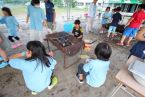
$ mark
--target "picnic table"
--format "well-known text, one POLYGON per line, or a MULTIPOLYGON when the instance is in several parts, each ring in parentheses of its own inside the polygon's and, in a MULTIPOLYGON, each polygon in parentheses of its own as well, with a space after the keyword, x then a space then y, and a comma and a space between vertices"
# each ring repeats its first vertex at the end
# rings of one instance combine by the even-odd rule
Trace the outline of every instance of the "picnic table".
POLYGON ((76 63, 80 60, 80 58, 72 64, 68 66, 66 66, 66 62, 68 57, 70 57, 74 56, 81 51, 82 54, 82 50, 84 46, 84 42, 80 39, 78 39, 71 35, 67 33, 61 32, 59 33, 48 34, 45 40, 46 40, 48 45, 48 49, 50 50, 50 46, 49 42, 53 44, 57 49, 52 51, 60 50, 63 54, 64 64, 64 68, 67 68, 76 63))

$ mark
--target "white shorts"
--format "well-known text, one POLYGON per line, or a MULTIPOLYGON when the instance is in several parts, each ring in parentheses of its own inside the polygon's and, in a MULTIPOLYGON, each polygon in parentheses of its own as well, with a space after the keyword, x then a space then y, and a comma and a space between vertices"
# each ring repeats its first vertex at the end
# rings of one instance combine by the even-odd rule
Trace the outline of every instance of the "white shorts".
POLYGON ((30 36, 30 41, 37 40, 43 42, 43 40, 45 37, 43 33, 43 31, 31 30, 29 30, 30 36))

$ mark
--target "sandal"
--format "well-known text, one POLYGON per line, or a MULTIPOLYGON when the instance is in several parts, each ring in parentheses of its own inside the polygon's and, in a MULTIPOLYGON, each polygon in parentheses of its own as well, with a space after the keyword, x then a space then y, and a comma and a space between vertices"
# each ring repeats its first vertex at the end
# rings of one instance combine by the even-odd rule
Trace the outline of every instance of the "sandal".
POLYGON ((122 46, 124 46, 124 44, 120 42, 118 42, 117 45, 122 46))
POLYGON ((128 47, 131 45, 127 44, 123 44, 128 47))

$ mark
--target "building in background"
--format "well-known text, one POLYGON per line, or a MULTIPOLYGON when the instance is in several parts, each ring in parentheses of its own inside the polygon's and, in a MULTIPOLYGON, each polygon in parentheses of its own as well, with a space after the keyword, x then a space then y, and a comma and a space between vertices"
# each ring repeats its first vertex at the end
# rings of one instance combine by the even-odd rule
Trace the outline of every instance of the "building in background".
POLYGON ((121 7, 123 12, 127 12, 132 13, 138 9, 138 5, 142 3, 140 0, 109 0, 109 4, 113 6, 114 7, 120 6, 121 7))
MULTIPOLYGON (((141 1, 139 0, 98 0, 98 4, 97 2, 99 8, 102 8, 103 12, 107 6, 110 6, 112 9, 119 6, 121 7, 123 12, 127 12, 132 13, 135 11, 137 10, 135 9, 137 9, 139 4, 141 4, 141 1)), ((76 0, 76 7, 83 9, 84 8, 88 8, 88 7, 92 1, 93 0, 76 0)))

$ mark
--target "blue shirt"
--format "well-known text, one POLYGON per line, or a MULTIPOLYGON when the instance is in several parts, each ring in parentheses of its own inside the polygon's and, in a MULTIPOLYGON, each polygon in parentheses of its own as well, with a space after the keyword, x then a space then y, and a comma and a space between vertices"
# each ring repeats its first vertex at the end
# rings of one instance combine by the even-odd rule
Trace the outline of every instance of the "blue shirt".
POLYGON ((109 23, 110 18, 111 20, 112 14, 109 12, 105 12, 102 17, 102 24, 106 24, 109 23))
POLYGON ((103 61, 96 59, 97 60, 92 60, 86 64, 85 64, 83 68, 85 72, 88 72, 89 74, 88 76, 87 74, 86 80, 87 78, 87 82, 90 86, 95 87, 99 87, 105 83, 107 73, 109 69, 109 66, 110 62, 108 61, 103 61))
POLYGON ((56 61, 53 59, 49 58, 50 63, 51 63, 50 67, 45 67, 44 65, 42 69, 42 65, 43 64, 39 63, 38 59, 36 62, 36 60, 32 61, 28 61, 23 59, 13 59, 9 61, 10 66, 16 69, 21 70, 27 87, 28 88, 32 91, 39 92, 43 91, 44 89, 50 85, 51 81, 51 77, 56 64, 56 61))
POLYGON ((5 24, 7 26, 8 30, 9 33, 14 34, 15 32, 15 35, 18 31, 18 26, 19 24, 14 16, 5 16, 1 18, 0 17, 0 22, 1 24, 5 24))
POLYGON ((46 17, 43 11, 40 7, 36 7, 31 5, 29 5, 27 9, 28 13, 27 13, 30 18, 30 29, 35 30, 42 31, 43 27, 43 22, 46 18, 46 17))
POLYGON ((49 22, 53 22, 54 14, 54 10, 55 12, 54 8, 54 4, 51 2, 46 2, 45 5, 46 9, 46 13, 47 21, 49 22))

